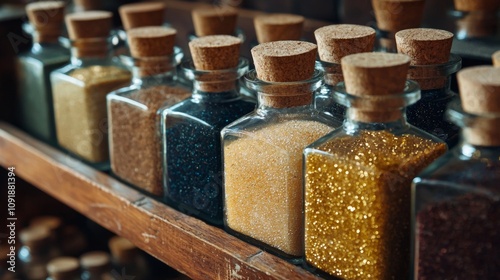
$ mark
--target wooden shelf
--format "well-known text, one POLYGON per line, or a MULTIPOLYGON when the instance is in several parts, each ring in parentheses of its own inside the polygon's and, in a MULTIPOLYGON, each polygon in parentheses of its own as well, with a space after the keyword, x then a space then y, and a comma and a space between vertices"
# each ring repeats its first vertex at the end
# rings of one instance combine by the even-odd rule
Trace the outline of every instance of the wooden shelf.
POLYGON ((194 279, 320 279, 310 273, 283 260, 246 243, 228 234, 219 228, 213 227, 197 219, 190 217, 148 197, 104 173, 97 171, 60 151, 32 138, 23 132, 4 122, 0 122, 0 164, 5 168, 14 166, 16 174, 33 185, 66 204, 111 231, 129 239, 140 248, 175 269, 194 279))

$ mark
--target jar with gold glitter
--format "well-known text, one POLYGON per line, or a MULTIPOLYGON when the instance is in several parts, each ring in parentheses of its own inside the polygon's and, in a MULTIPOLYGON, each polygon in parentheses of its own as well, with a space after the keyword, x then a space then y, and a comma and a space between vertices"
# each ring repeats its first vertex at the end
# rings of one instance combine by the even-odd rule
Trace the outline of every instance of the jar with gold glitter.
POLYGON ((304 147, 341 125, 333 117, 322 114, 313 108, 313 93, 322 86, 323 71, 313 69, 316 52, 316 44, 297 41, 279 41, 260 44, 252 49, 256 70, 247 73, 245 77, 247 85, 258 93, 259 103, 257 110, 226 127, 222 132, 223 143, 224 175, 225 227, 229 232, 278 255, 292 260, 296 259, 300 260, 303 254, 302 177, 302 152, 304 147))
POLYGON ((489 66, 480 66, 463 69, 457 75, 462 105, 458 99, 451 103, 447 112, 448 118, 462 128, 460 144, 438 160, 413 180, 413 218, 412 225, 413 263, 413 279, 497 279, 500 272, 500 133, 500 69, 489 66))
POLYGON ((344 57, 341 62, 345 81, 335 86, 335 99, 348 108, 343 126, 310 145, 304 150, 305 250, 305 260, 312 269, 344 279, 406 279, 409 271, 410 245, 410 181, 423 169, 446 151, 448 147, 441 140, 408 124, 405 115, 405 108, 419 100, 421 91, 415 82, 406 80, 410 59, 406 55, 383 53, 361 53, 344 57))
POLYGON ((87 163, 99 169, 109 169, 109 164, 106 95, 112 91, 130 85, 131 73, 113 61, 112 56, 112 46, 110 32, 112 25, 112 14, 104 11, 92 11, 68 14, 65 19, 71 43, 71 64, 54 71, 51 75, 56 131, 58 146, 87 163))

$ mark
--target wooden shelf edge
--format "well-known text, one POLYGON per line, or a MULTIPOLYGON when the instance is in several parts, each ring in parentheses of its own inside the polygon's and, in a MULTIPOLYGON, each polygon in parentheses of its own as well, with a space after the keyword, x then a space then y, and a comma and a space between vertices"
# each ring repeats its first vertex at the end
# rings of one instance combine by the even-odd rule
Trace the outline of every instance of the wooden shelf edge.
POLYGON ((197 219, 190 217, 148 197, 102 172, 99 172, 53 148, 32 138, 16 128, 4 122, 0 122, 0 164, 5 168, 14 166, 16 174, 40 189, 71 207, 111 231, 129 239, 140 248, 170 266, 194 279, 320 279, 306 271, 244 242, 218 228, 209 225, 197 219))

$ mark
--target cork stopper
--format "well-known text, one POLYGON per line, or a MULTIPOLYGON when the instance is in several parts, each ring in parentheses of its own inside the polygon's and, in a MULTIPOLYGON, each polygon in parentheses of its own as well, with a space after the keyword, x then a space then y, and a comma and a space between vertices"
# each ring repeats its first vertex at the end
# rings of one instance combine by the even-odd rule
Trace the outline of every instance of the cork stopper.
MULTIPOLYGON (((242 42, 239 38, 227 35, 212 35, 194 39, 189 44, 190 50, 194 65, 196 70, 208 71, 217 70, 225 70, 237 67, 239 62, 239 55, 240 47, 242 42)), ((200 89, 205 92, 219 92, 228 91, 234 89, 236 85, 236 78, 235 73, 230 73, 222 74, 222 73, 202 76, 203 81, 199 80, 200 89)))
POLYGON ((50 42, 56 42, 61 33, 63 20, 64 20, 64 13, 65 5, 63 1, 44 1, 42 2, 34 2, 26 5, 26 12, 30 22, 37 32, 35 35, 35 41, 47 43, 50 42))
POLYGON ((463 132, 465 137, 470 144, 481 146, 500 146, 500 132, 498 128, 500 124, 500 68, 496 68, 491 66, 477 66, 464 69, 458 72, 457 76, 463 110, 468 113, 478 115, 482 115, 493 114, 497 116, 496 118, 479 118, 472 122, 471 126, 465 128, 463 132))
POLYGON ((492 56, 493 65, 496 67, 500 67, 500 50, 498 51, 496 51, 492 56))
POLYGON ((81 11, 85 11, 98 10, 104 8, 102 7, 103 1, 101 0, 74 0, 74 2, 76 10, 81 11))
MULTIPOLYGON (((411 58, 411 66, 430 65, 436 65, 448 63, 454 34, 444 30, 424 28, 416 28, 403 30, 396 33, 396 40, 398 52, 407 55, 411 58)), ((409 69, 408 78, 418 82, 422 90, 441 88, 445 87, 447 83, 447 77, 440 76, 437 70, 429 67, 416 67, 409 69)))
POLYGON ((227 5, 215 7, 211 6, 204 6, 199 7, 192 10, 192 17, 196 36, 200 37, 204 36, 213 35, 231 35, 235 34, 236 26, 238 15, 237 10, 227 5))
POLYGON ((304 22, 304 17, 302 16, 290 14, 266 14, 254 17, 254 25, 257 37, 258 42, 261 43, 284 40, 300 40, 302 34, 304 22))
MULTIPOLYGON (((317 49, 316 45, 308 42, 296 41, 278 41, 260 44, 251 50, 258 79, 267 82, 276 83, 296 82, 308 80, 312 78, 315 68, 315 61, 317 49)), ((312 97, 312 93, 308 85, 304 84, 286 85, 267 85, 262 90, 260 101, 268 106, 280 108, 300 106, 310 104, 312 97)))
MULTIPOLYGON (((397 95, 404 92, 410 59, 408 56, 402 54, 380 53, 360 53, 344 57, 341 61, 345 82, 346 91, 350 94, 358 96, 380 96, 397 95)), ((404 106, 404 101, 399 98, 387 99, 381 98, 376 101, 370 102, 362 102, 359 104, 351 104, 352 108, 350 111, 350 117, 355 120, 366 122, 384 122, 396 120, 401 117, 401 113, 400 108, 404 106)))
POLYGON ((108 253, 101 251, 93 251, 83 254, 80 258, 80 264, 82 268, 88 271, 93 274, 100 274, 111 271, 111 259, 108 253))
POLYGON ((78 259, 71 257, 59 257, 50 261, 47 265, 47 270, 49 274, 52 278, 56 280, 60 280, 73 279, 79 276, 79 264, 78 259))
POLYGON ((93 56, 106 56, 108 49, 107 37, 109 36, 112 26, 112 13, 104 11, 91 11, 85 12, 75 13, 67 15, 65 19, 68 30, 69 38, 75 41, 74 44, 77 50, 76 56, 80 57, 93 56))
POLYGON ((157 26, 149 26, 130 29, 127 34, 131 55, 137 59, 136 64, 140 69, 139 74, 141 76, 149 76, 164 73, 170 70, 172 66, 169 56, 172 55, 175 42, 176 30, 172 28, 157 26))
POLYGON ((130 263, 134 262, 136 257, 139 253, 139 249, 131 242, 127 239, 119 236, 115 236, 110 239, 108 244, 113 257, 118 263, 123 264, 130 263))
POLYGON ((124 29, 128 31, 133 28, 143 27, 148 26, 159 26, 163 25, 165 16, 165 4, 160 2, 143 2, 139 3, 126 4, 119 7, 119 11, 120 17, 122 21, 124 29))
POLYGON ((45 247, 49 245, 51 238, 51 233, 48 227, 42 226, 31 226, 22 230, 19 235, 21 243, 36 250, 37 249, 45 247))
POLYGON ((59 217, 53 216, 40 216, 31 220, 30 223, 31 226, 43 226, 47 227, 50 231, 54 233, 60 230, 62 225, 62 221, 59 217))
POLYGON ((387 35, 380 39, 380 46, 390 51, 395 51, 396 47, 394 39, 394 34, 399 31, 410 28, 415 28, 420 26, 423 17, 425 0, 372 0, 372 4, 377 22, 378 29, 387 32, 387 35))
POLYGON ((489 11, 493 12, 499 9, 500 7, 500 2, 497 0, 454 0, 454 5, 456 10, 461 11, 469 12, 474 11, 489 11))
POLYGON ((326 69, 325 77, 325 81, 327 84, 334 85, 343 81, 342 70, 341 72, 340 62, 343 57, 352 54, 372 51, 374 46, 376 32, 373 28, 365 26, 348 24, 339 24, 335 25, 331 25, 319 28, 314 33, 318 46, 318 51, 320 59, 323 61, 336 64, 326 69))

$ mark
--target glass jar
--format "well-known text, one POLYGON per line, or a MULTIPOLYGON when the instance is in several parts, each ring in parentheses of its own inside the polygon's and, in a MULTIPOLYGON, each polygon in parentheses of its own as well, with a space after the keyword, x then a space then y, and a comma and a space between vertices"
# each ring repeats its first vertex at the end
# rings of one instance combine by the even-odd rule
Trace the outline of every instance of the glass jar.
POLYGON ((446 151, 446 146, 441 140, 406 123, 405 108, 420 99, 420 90, 416 82, 408 81, 403 94, 379 95, 352 95, 346 92, 344 83, 339 83, 335 88, 335 97, 337 101, 347 107, 346 119, 342 127, 337 129, 310 145, 304 150, 305 202, 305 261, 311 266, 325 273, 344 279, 403 279, 407 277, 408 271, 410 231, 410 182, 421 170, 446 151))
POLYGON ((147 58, 134 58, 126 56, 122 57, 124 63, 132 69, 133 77, 131 86, 118 90, 107 95, 109 130, 109 141, 111 164, 111 168, 114 174, 126 181, 156 196, 161 196, 163 192, 162 185, 163 174, 162 174, 161 151, 160 120, 159 109, 168 107, 182 101, 191 95, 191 91, 177 82, 176 68, 182 58, 183 54, 179 48, 175 48, 174 53, 170 56, 147 58))
POLYGON ((72 49, 71 64, 54 71, 51 75, 52 88, 54 99, 55 120, 58 144, 64 149, 98 169, 109 169, 108 136, 107 125, 106 96, 109 92, 130 85, 131 73, 112 59, 111 42, 114 36, 107 38, 96 38, 72 40, 72 49), (82 49, 81 45, 85 45, 85 49, 82 49))
POLYGON ((54 70, 66 65, 70 59, 70 51, 59 44, 58 39, 61 32, 63 19, 64 5, 62 2, 56 2, 50 1, 45 7, 40 4, 32 4, 27 6, 28 14, 33 24, 26 25, 31 27, 31 34, 33 34, 33 44, 30 50, 20 53, 17 59, 16 71, 17 69, 18 99, 19 108, 18 109, 19 123, 21 127, 33 136, 49 144, 53 145, 57 144, 54 120, 54 113, 50 80, 50 73, 54 70), (36 18, 37 15, 46 17, 44 19, 36 18), (38 27, 41 31, 36 31, 38 27), (51 28, 45 28, 50 25, 51 28), (49 3, 53 3, 51 7, 49 3))
MULTIPOLYGON (((112 272, 111 259, 110 255, 106 252, 102 251, 93 251, 83 254, 80 258, 80 263, 82 267, 81 280, 110 280, 114 279, 112 272)), ((115 271, 118 275, 123 276, 120 271, 115 271)))
POLYGON ((323 71, 315 70, 314 74, 309 80, 283 83, 262 81, 257 78, 257 72, 253 70, 245 75, 247 86, 257 92, 259 97, 259 106, 254 112, 229 125, 222 131, 224 168, 224 219, 226 230, 283 257, 293 259, 303 255, 302 180, 300 173, 302 169, 302 150, 306 146, 340 125, 336 120, 315 110, 312 104, 314 92, 322 86, 323 71))
POLYGON ((500 224, 500 142, 494 145, 477 145, 471 140, 479 134, 467 132, 479 129, 486 122, 494 122, 497 128, 500 121, 500 114, 489 113, 475 114, 465 112, 458 99, 451 103, 447 113, 449 119, 462 128, 462 138, 460 144, 438 160, 413 180, 413 259, 412 263, 414 279, 495 279, 500 271, 500 240, 499 236, 500 224))
POLYGON ((335 101, 333 94, 333 89, 336 84, 343 81, 342 69, 340 63, 334 63, 318 60, 316 62, 316 68, 321 69, 324 73, 324 83, 322 87, 316 93, 314 100, 314 105, 316 109, 322 112, 335 118, 340 121, 343 121, 345 117, 346 107, 342 105, 335 101))
POLYGON ((112 266, 112 276, 119 279, 128 279, 128 277, 132 277, 137 280, 145 280, 153 278, 150 271, 150 267, 142 251, 127 239, 119 236, 114 236, 109 241, 109 247, 111 252, 112 258, 111 262, 112 266))
POLYGON ((451 90, 451 76, 460 70, 462 61, 460 56, 454 54, 450 54, 449 62, 438 65, 411 65, 408 74, 408 79, 415 80, 420 84, 421 88, 426 88, 421 90, 421 99, 417 102, 407 108, 407 118, 408 122, 417 127, 430 133, 446 142, 449 147, 453 147, 458 143, 459 135, 459 127, 446 120, 445 115, 447 104, 458 95, 451 90))
POLYGON ((246 59, 240 58, 238 66, 232 69, 203 71, 195 69, 192 61, 184 61, 182 65, 185 75, 193 81, 194 88, 191 98, 162 111, 161 115, 162 121, 161 127, 163 150, 163 164, 165 173, 164 188, 166 202, 181 211, 202 219, 212 224, 222 225, 222 167, 220 133, 223 127, 255 109, 255 103, 243 97, 239 91, 238 80, 248 69, 248 63, 246 59))

